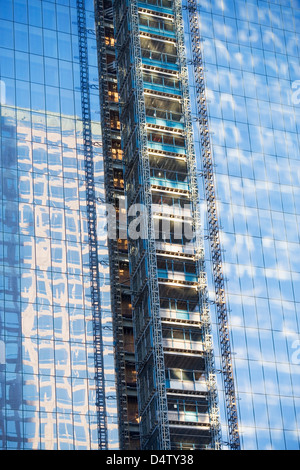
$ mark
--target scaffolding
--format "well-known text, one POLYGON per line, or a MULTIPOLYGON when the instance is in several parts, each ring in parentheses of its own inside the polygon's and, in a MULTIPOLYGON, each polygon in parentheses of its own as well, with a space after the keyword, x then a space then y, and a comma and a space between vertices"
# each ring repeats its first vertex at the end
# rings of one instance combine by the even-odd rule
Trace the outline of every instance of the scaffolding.
POLYGON ((219 421, 205 271, 203 246, 201 241, 196 169, 183 38, 183 26, 180 2, 168 0, 121 1, 115 0, 113 4, 120 114, 125 189, 128 205, 141 204, 145 208, 142 225, 146 237, 128 240, 129 272, 133 310, 133 327, 141 444, 142 449, 219 449, 219 421), (189 238, 183 227, 194 236, 189 238))
POLYGON ((219 332, 219 338, 221 354, 222 372, 224 385, 227 416, 229 435, 229 445, 232 450, 236 450, 240 449, 240 444, 235 389, 232 365, 231 349, 228 322, 228 315, 225 294, 225 282, 222 267, 222 260, 220 242, 218 218, 215 191, 213 163, 209 130, 205 90, 205 84, 201 46, 201 40, 198 21, 197 4, 197 0, 188 0, 187 5, 192 45, 192 52, 196 89, 198 118, 201 138, 201 150, 206 203, 207 203, 208 226, 215 292, 215 301, 219 332))
POLYGON ((148 150, 148 143, 145 102, 144 99, 144 86, 142 68, 142 56, 141 47, 139 39, 139 22, 138 1, 131 1, 131 23, 133 35, 133 50, 135 61, 134 65, 136 96, 136 110, 139 121, 139 129, 140 161, 143 192, 142 199, 146 207, 147 238, 146 243, 148 275, 152 329, 153 337, 153 360, 156 372, 156 383, 157 407, 156 412, 159 417, 158 422, 158 437, 160 449, 170 449, 170 438, 168 418, 167 396, 166 391, 164 356, 162 340, 162 328, 160 314, 160 306, 156 251, 155 232, 152 211, 152 194, 150 164, 148 150))
MULTIPOLYGON (((126 174, 128 182, 133 177, 132 166, 136 162, 138 169, 139 179, 134 198, 146 208, 144 225, 147 235, 143 240, 144 246, 137 261, 131 258, 131 284, 133 292, 133 301, 134 313, 138 308, 138 304, 144 300, 146 290, 149 304, 150 316, 146 320, 139 331, 135 333, 137 353, 138 357, 143 340, 149 343, 145 354, 141 354, 137 362, 137 374, 138 397, 141 397, 141 382, 140 377, 147 374, 147 366, 152 363, 155 373, 155 382, 149 396, 142 404, 140 399, 141 431, 142 448, 150 446, 151 437, 148 432, 144 432, 144 422, 154 406, 157 418, 151 422, 151 434, 156 436, 154 445, 161 449, 169 449, 170 447, 165 379, 164 358, 162 344, 162 336, 161 321, 159 311, 159 290, 157 278, 155 235, 152 214, 152 198, 149 160, 147 146, 146 116, 144 98, 144 87, 142 73, 142 58, 139 37, 139 28, 138 5, 136 1, 121 3, 114 1, 116 38, 118 46, 117 52, 117 62, 119 66, 119 80, 120 96, 123 106, 121 119, 132 111, 136 118, 135 123, 130 130, 130 135, 124 137, 132 146, 133 134, 138 141, 138 146, 134 146, 132 150, 137 159, 127 162, 126 174), (127 74, 124 78, 120 67, 121 60, 126 61, 129 53, 133 59, 133 64, 129 65, 127 74), (139 268, 142 264, 144 268, 144 281, 143 286, 134 286, 139 274, 139 268), (134 88, 128 77, 129 75, 134 81, 134 88), (146 340, 151 335, 152 345, 146 340), (130 40, 128 27, 129 23, 131 32, 130 40)), ((131 198, 131 205, 135 199, 131 198)))
POLYGON ((90 94, 87 36, 85 4, 85 0, 77 0, 77 15, 79 47, 80 78, 81 82, 81 96, 83 136, 83 144, 85 163, 85 175, 87 206, 89 247, 90 262, 91 294, 93 317, 94 355, 96 391, 96 400, 99 450, 103 450, 107 449, 107 430, 106 417, 105 394, 104 369, 102 332, 101 319, 101 307, 98 256, 97 231, 97 220, 95 190, 93 155, 93 147, 91 123, 90 94))
MULTIPOLYGON (((114 157, 113 146, 113 135, 118 136, 119 125, 118 100, 117 93, 113 91, 116 79, 115 74, 115 67, 112 66, 108 67, 108 55, 113 54, 111 48, 114 44, 113 37, 108 31, 113 31, 113 27, 112 8, 108 1, 104 4, 103 0, 96 0, 95 5, 97 49, 98 57, 100 98, 101 108, 101 120, 103 135, 103 150, 104 160, 106 197, 105 202, 110 205, 116 207, 118 196, 115 181, 115 177, 116 171, 120 166, 114 157), (115 94, 112 95, 111 89, 115 94)), ((118 416, 120 444, 122 449, 129 449, 130 439, 128 416, 128 409, 126 385, 126 371, 123 324, 122 313, 122 291, 120 277, 120 257, 117 236, 108 236, 109 255, 111 279, 111 294, 113 318, 116 369, 119 410, 118 416)), ((109 219, 115 216, 108 211, 108 224, 116 222, 109 219)))
POLYGON ((216 449, 220 448, 220 432, 219 413, 217 397, 217 387, 215 377, 215 368, 214 357, 212 349, 212 336, 209 311, 204 248, 202 240, 202 231, 199 201, 197 167, 194 145, 194 136, 191 116, 190 95, 187 66, 182 13, 182 4, 181 0, 174 0, 174 7, 178 49, 178 54, 181 67, 181 77, 183 100, 184 104, 186 129, 187 151, 187 159, 190 181, 189 185, 193 210, 193 225, 195 237, 196 258, 200 283, 201 318, 203 322, 204 334, 204 341, 206 345, 206 374, 209 387, 209 408, 214 446, 216 449))

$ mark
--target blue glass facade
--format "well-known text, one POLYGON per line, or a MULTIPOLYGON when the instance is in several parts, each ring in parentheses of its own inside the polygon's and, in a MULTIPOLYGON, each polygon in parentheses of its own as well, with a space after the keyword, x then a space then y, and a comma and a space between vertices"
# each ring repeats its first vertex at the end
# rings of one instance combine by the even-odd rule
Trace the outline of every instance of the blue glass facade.
MULTIPOLYGON (((299 431, 300 427, 299 296, 299 232, 300 198, 299 184, 300 124, 299 86, 300 70, 299 60, 300 46, 300 4, 298 0, 259 1, 211 0, 199 0, 199 17, 205 66, 206 86, 212 145, 215 167, 215 177, 222 241, 224 269, 227 280, 227 299, 230 310, 230 325, 242 449, 300 449, 299 431)), ((187 51, 190 56, 191 42, 187 32, 187 51)), ((226 441, 226 426, 223 414, 224 436, 226 441)), ((216 331, 214 345, 219 344, 216 331)), ((191 82, 191 93, 193 97, 194 86, 191 82)))
MULTIPOLYGON (((94 308, 91 289, 90 247, 82 102, 83 91, 79 44, 78 13, 79 0, 0 0, 0 430, 0 449, 99 449, 99 419, 95 370, 94 308)), ((230 331, 241 443, 242 449, 300 449, 300 267, 299 244, 300 192, 299 188, 300 122, 300 0, 198 0, 201 41, 205 65, 206 91, 214 162, 227 300, 230 311, 230 331)), ((184 166, 186 150, 182 137, 185 127, 179 103, 182 93, 177 74, 179 70, 172 0, 146 0, 138 3, 143 12, 139 17, 140 49, 142 60, 148 152, 151 158, 150 182, 155 191, 178 192, 180 196, 153 199, 153 203, 166 207, 172 217, 180 215, 180 198, 188 197, 188 172, 184 166)), ((173 290, 171 281, 198 283, 190 264, 175 264, 174 239, 162 246, 170 252, 167 261, 159 254, 157 269, 160 291, 160 313, 166 357, 166 394, 187 392, 188 400, 169 400, 168 417, 174 427, 184 424, 190 430, 172 437, 173 449, 202 448, 196 434, 191 440, 188 432, 206 424, 206 409, 190 396, 207 392, 203 364, 180 364, 184 355, 202 351, 193 329, 198 321, 198 300, 173 290), (169 328, 171 319, 177 327, 169 328)), ((101 340, 103 348, 105 424, 108 450, 119 448, 119 423, 118 419, 109 259, 103 202, 106 188, 102 144, 94 2, 85 0, 85 38, 88 49, 89 99, 96 207, 99 218, 97 246, 101 309, 101 340)), ((136 372, 134 367, 133 324, 128 283, 129 279, 128 254, 120 256, 119 273, 123 287, 122 312, 124 324, 128 425, 138 447, 138 432, 141 416, 137 409, 136 372)), ((121 126, 116 109, 111 105, 112 155, 119 173, 116 185, 122 180, 120 127, 130 134, 133 121, 121 126)), ((113 32, 105 32, 107 61, 115 104, 118 100, 113 32)), ((192 105, 196 104, 189 28, 186 17, 186 45, 192 105)), ((227 442, 227 426, 221 374, 217 374, 223 441, 227 442)), ((221 369, 217 322, 212 306, 214 342, 217 370, 221 369)), ((207 272, 211 302, 215 299, 207 239, 207 272)), ((151 362, 139 398, 149 392, 154 368, 151 362)), ((195 122, 195 140, 200 175, 202 171, 199 130, 195 122)), ((204 215, 206 210, 202 178, 198 177, 204 215)), ((135 311, 142 317, 148 311, 145 302, 135 311)), ((157 418, 157 410, 152 407, 150 424, 157 418)), ((143 282, 145 274, 138 274, 133 282, 143 282)), ((127 160, 133 156, 132 149, 127 146, 127 160)), ((208 234, 204 216, 204 235, 208 234)))
MULTIPOLYGON (((4 449, 98 449, 98 434, 94 354, 93 309, 91 294, 85 165, 83 134, 77 12, 77 1, 0 0, 1 155, 0 166, 0 372, 1 376, 0 413, 0 447, 4 449)), ((117 448, 118 442, 116 400, 107 243, 106 236, 101 233, 98 238, 99 276, 102 316, 103 357, 105 369, 105 401, 108 448, 117 448)), ((93 1, 85 1, 90 91, 89 98, 90 104, 96 198, 104 198, 103 157, 101 151, 101 133, 94 9, 93 1)))

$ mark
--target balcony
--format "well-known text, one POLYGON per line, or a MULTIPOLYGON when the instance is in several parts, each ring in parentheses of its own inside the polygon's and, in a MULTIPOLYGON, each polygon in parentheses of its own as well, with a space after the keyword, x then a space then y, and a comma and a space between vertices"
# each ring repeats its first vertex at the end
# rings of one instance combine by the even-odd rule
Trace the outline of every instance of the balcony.
POLYGON ((177 254, 194 255, 195 253, 195 243, 191 242, 185 244, 181 243, 173 243, 162 241, 163 242, 157 241, 156 242, 156 249, 162 252, 169 253, 177 254))
POLYGON ((147 143, 149 149, 157 150, 163 152, 167 152, 175 154, 186 155, 185 144, 186 146, 183 136, 176 136, 161 132, 153 131, 148 130, 148 135, 148 145, 147 143))
POLYGON ((163 347, 167 349, 173 349, 190 352, 191 353, 199 353, 204 351, 203 343, 198 341, 192 341, 184 339, 167 338, 163 338, 163 347))
POLYGON ((208 390, 206 381, 204 380, 196 382, 189 381, 175 380, 166 380, 166 385, 167 389, 171 389, 176 390, 194 392, 207 392, 208 390))
POLYGON ((147 82, 144 82, 144 88, 148 90, 151 90, 169 94, 176 95, 180 95, 182 94, 181 90, 170 86, 164 86, 160 84, 147 82))
POLYGON ((176 411, 168 411, 168 417, 169 421, 175 421, 183 423, 189 423, 194 424, 205 425, 209 424, 209 415, 205 413, 190 412, 176 411))
POLYGON ((173 180, 161 178, 153 178, 152 176, 151 180, 151 184, 156 186, 160 186, 166 188, 174 190, 187 191, 189 190, 189 186, 187 182, 184 182, 173 180))
POLYGON ((153 23, 152 25, 150 21, 149 20, 148 25, 144 24, 140 24, 139 29, 141 30, 140 31, 152 34, 156 34, 160 36, 165 36, 163 37, 175 39, 176 38, 176 34, 174 30, 168 29, 165 27, 170 25, 162 25, 164 24, 156 25, 153 23), (157 26, 159 27, 154 27, 157 26))
POLYGON ((186 155, 186 151, 184 147, 175 146, 162 143, 160 143, 152 142, 148 141, 148 148, 151 150, 163 152, 174 153, 172 154, 186 155))
POLYGON ((147 124, 159 126, 165 128, 171 128, 175 129, 182 130, 184 129, 184 125, 183 123, 178 121, 179 120, 170 120, 162 118, 146 115, 146 120, 147 124))
POLYGON ((178 70, 179 66, 177 60, 177 56, 165 53, 143 49, 142 50, 142 60, 143 64, 152 66, 156 66, 161 68, 173 70, 178 70))
MULTIPOLYGON (((192 213, 191 206, 189 200, 183 201, 181 206, 175 198, 174 202, 170 197, 168 201, 166 201, 171 203, 160 203, 159 199, 160 197, 158 195, 158 203, 156 202, 157 198, 153 198, 152 210, 153 214, 160 214, 164 216, 169 216, 183 218, 185 222, 192 220, 192 213)), ((166 200, 168 197, 163 198, 166 200)))
POLYGON ((160 310, 160 314, 162 318, 170 320, 181 320, 199 323, 200 321, 200 313, 198 312, 191 312, 182 310, 178 310, 166 309, 161 308, 160 310))
POLYGON ((158 276, 159 278, 171 280, 175 282, 177 281, 180 282, 187 282, 198 283, 198 279, 197 275, 191 273, 177 272, 168 271, 163 269, 158 269, 158 276))
POLYGON ((162 0, 158 1, 154 0, 146 0, 142 1, 138 2, 139 7, 143 8, 150 9, 159 13, 173 13, 171 0, 162 0))
POLYGON ((152 90, 160 93, 161 94, 174 95, 174 97, 182 94, 180 82, 178 78, 177 73, 169 74, 156 73, 155 71, 151 71, 151 69, 145 68, 143 73, 144 87, 148 92, 152 90))

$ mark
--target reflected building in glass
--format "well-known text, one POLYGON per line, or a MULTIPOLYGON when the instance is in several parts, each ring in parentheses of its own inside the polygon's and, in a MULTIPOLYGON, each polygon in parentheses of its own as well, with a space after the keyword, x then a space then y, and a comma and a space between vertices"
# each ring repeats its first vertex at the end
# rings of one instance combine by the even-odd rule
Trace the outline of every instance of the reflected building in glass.
MULTIPOLYGON (((299 188, 300 74, 299 56, 300 50, 300 3, 296 0, 258 1, 222 0, 198 0, 198 10, 205 75, 207 105, 215 170, 214 172, 226 288, 229 316, 230 332, 241 445, 245 449, 299 449, 300 409, 299 272, 299 236, 300 192, 299 188)), ((187 23, 187 54, 192 61, 190 31, 187 23)), ((191 94, 195 96, 195 78, 191 82, 191 94)), ((218 335, 216 327, 214 342, 217 351, 218 335)), ((211 281, 211 301, 214 301, 214 287, 211 281)), ((210 265, 208 260, 208 277, 212 281, 210 265)), ((203 171, 199 152, 199 173, 203 171)), ((211 248, 206 240, 207 256, 211 248)), ((199 129, 194 126, 200 142, 199 129)), ((209 234, 207 225, 203 234, 209 234)))
MULTIPOLYGON (((97 238, 99 297, 101 305, 101 328, 94 328, 97 320, 96 302, 91 287, 90 224, 87 208, 87 187, 91 188, 85 165, 86 137, 83 127, 83 100, 84 90, 80 75, 88 73, 90 84, 98 84, 97 54, 94 36, 85 41, 89 63, 80 62, 79 37, 79 21, 85 20, 87 28, 95 29, 93 2, 85 2, 85 9, 79 10, 75 2, 64 1, 58 2, 17 0, 0 3, 1 111, 1 187, 0 316, 1 409, 0 447, 6 449, 99 449, 100 407, 105 410, 106 428, 106 449, 118 447, 117 415, 107 243, 105 235, 97 238), (101 359, 105 375, 102 385, 103 396, 99 398, 96 362, 101 359), (96 350, 95 344, 101 337, 101 350, 96 350)), ((102 146, 96 145, 101 139, 99 91, 97 86, 91 87, 88 95, 91 139, 95 144, 93 148, 94 199, 103 197, 104 190, 102 146)))
POLYGON ((0 449, 174 449, 299 449, 300 445, 299 229, 300 205, 299 175, 300 79, 300 0, 197 0, 123 0, 0 0, 0 97, 1 141, 0 180, 0 449), (234 428, 228 418, 228 390, 225 386, 213 264, 203 157, 192 37, 188 13, 196 2, 197 8, 216 199, 228 320, 228 346, 231 351, 234 428), (139 202, 146 207, 149 238, 127 240, 127 209, 139 202), (106 203, 115 208, 117 237, 108 239, 106 203), (200 212, 202 229, 192 241, 184 235, 197 225, 200 212), (178 237, 177 227, 184 219, 188 231, 178 237), (169 222, 168 239, 164 232, 163 219, 169 222))

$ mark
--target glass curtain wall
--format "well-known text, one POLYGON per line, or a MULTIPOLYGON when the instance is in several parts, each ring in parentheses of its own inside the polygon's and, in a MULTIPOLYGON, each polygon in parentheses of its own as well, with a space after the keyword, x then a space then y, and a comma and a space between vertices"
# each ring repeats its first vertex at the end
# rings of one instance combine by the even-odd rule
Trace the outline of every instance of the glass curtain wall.
MULTIPOLYGON (((300 407, 300 334, 299 330, 300 294, 299 221, 300 209, 299 169, 300 89, 300 0, 259 1, 255 0, 198 0, 199 17, 206 76, 206 90, 215 168, 216 187, 221 231, 225 275, 227 279, 227 299, 230 310, 230 322, 241 441, 244 449, 299 449, 300 407)), ((191 43, 187 32, 187 49, 190 59, 191 43)), ((224 437, 226 441, 226 423, 223 415, 224 437)), ((212 284, 210 300, 214 300, 212 284)), ((195 89, 191 80, 192 97, 195 89)), ((201 167, 199 151, 199 172, 201 167)))
MULTIPOLYGON (((93 308, 91 296, 84 151, 82 125, 81 92, 77 18, 77 2, 73 0, 48 1, 34 0, 0 0, 0 68, 1 100, 0 113, 1 125, 0 194, 0 372, 1 376, 0 407, 0 447, 4 449, 98 449, 98 442, 93 327, 93 308)), ((118 444, 114 367, 107 244, 105 232, 101 230, 98 236, 98 245, 101 294, 103 352, 104 360, 108 448, 116 448, 118 444)), ((91 120, 96 198, 101 201, 104 195, 103 166, 101 146, 97 59, 94 26, 94 10, 93 1, 85 1, 89 70, 91 120)))

